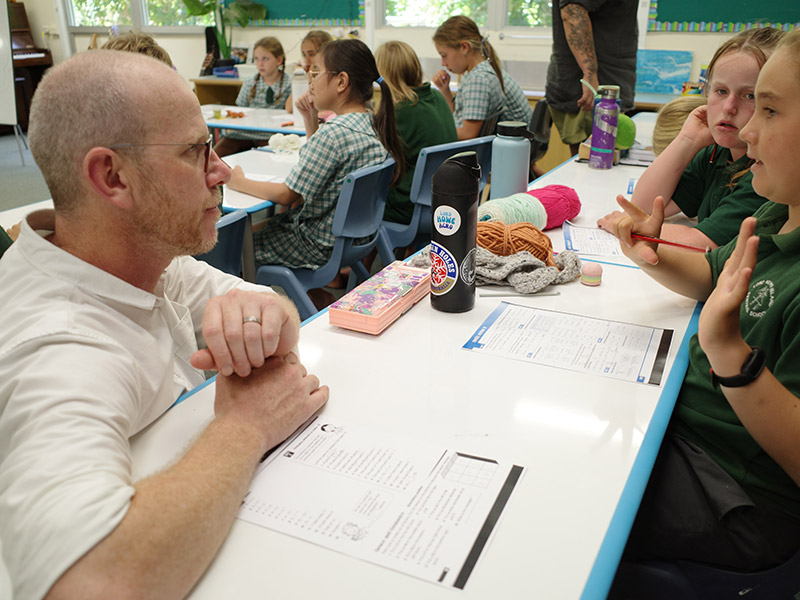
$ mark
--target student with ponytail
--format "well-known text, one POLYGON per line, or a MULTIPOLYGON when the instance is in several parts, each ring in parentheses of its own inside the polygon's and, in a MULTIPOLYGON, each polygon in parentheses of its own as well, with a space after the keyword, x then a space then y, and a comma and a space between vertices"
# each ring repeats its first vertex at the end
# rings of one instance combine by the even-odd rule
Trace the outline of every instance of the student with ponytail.
MULTIPOLYGON (((254 60, 258 69, 258 73, 244 82, 236 99, 236 105, 244 107, 285 109, 291 101, 291 77, 285 73, 285 54, 281 43, 274 37, 263 37, 254 44, 254 60)), ((269 134, 230 130, 215 145, 214 150, 220 157, 247 150, 268 143, 269 134)))
POLYGON ((438 28, 433 37, 436 49, 442 60, 442 67, 463 77, 460 82, 458 93, 454 96, 450 89, 450 74, 444 69, 437 72, 432 81, 443 94, 453 112, 459 139, 470 139, 478 136, 485 120, 492 114, 502 111, 499 120, 521 121, 528 124, 532 116, 532 109, 519 85, 501 68, 499 58, 486 37, 482 36, 477 26, 469 17, 455 16, 448 19, 438 28))
POLYGON ((260 264, 278 264, 290 267, 317 268, 329 259, 334 241, 332 226, 336 204, 345 176, 358 169, 379 164, 390 154, 398 162, 393 179, 393 185, 403 176, 403 159, 402 146, 396 130, 394 110, 390 89, 380 76, 373 55, 364 43, 355 39, 344 39, 323 44, 313 61, 310 90, 298 101, 298 109, 304 120, 308 141, 301 147, 298 161, 283 183, 253 181, 246 178, 240 167, 235 167, 229 185, 234 189, 265 198, 289 208, 269 219, 263 228, 254 234, 256 261, 260 264), (383 98, 375 116, 366 108, 372 97, 374 82, 379 83, 383 98), (333 110, 337 115, 327 123, 319 124, 318 114, 319 110, 333 110))

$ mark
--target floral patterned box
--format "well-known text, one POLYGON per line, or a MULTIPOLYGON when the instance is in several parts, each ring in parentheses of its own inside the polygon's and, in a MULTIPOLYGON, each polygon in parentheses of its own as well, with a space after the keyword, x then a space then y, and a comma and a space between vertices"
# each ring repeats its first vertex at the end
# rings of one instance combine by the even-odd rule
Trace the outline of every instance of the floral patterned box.
POLYGON ((428 269, 412 268, 399 260, 391 264, 329 306, 329 321, 332 325, 372 334, 380 333, 430 291, 430 273, 428 269))

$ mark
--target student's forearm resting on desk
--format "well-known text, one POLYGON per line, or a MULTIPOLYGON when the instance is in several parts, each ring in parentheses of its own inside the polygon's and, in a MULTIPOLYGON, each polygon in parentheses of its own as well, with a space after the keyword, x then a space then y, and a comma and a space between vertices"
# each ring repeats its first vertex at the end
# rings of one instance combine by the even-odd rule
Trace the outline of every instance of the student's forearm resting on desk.
MULTIPOLYGON (((708 299, 701 313, 698 328, 698 339, 715 373, 724 378, 738 374, 752 348, 742 338, 739 321, 740 307, 747 294, 751 275, 757 259, 758 238, 754 235, 755 219, 749 218, 742 225, 736 247, 719 276, 716 287, 708 299)), ((754 382, 739 388, 720 387, 727 400, 738 417, 753 438, 784 470, 800 486, 800 414, 797 397, 781 384, 766 367, 754 382)))
POLYGON ((231 189, 269 200, 274 203, 285 206, 292 206, 302 201, 302 197, 282 183, 259 181, 252 180, 247 178, 240 166, 235 166, 232 171, 231 179, 227 184, 231 189))
MULTIPOLYGON (((596 55, 591 21, 587 9, 579 4, 569 4, 561 9, 561 16, 567 43, 575 59, 583 74, 583 79, 597 89, 599 85, 598 76, 598 65, 596 55)), ((594 92, 584 85, 581 98, 576 102, 581 110, 592 110, 594 105, 594 92)))
POLYGON ((714 142, 706 121, 706 106, 701 106, 694 110, 687 118, 679 134, 642 174, 637 183, 632 196, 632 203, 648 212, 653 211, 653 203, 656 196, 662 196, 665 200, 665 217, 680 213, 680 208, 672 201, 672 197, 684 172, 699 151, 714 142))

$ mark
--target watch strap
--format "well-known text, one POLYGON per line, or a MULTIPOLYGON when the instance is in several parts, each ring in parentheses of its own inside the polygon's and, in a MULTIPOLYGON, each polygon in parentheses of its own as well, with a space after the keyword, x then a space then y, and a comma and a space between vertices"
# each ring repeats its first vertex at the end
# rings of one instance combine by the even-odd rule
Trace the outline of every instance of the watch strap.
POLYGON ((711 374, 712 384, 716 389, 719 385, 730 388, 743 387, 750 384, 758 378, 763 370, 766 362, 766 355, 764 351, 758 347, 752 347, 751 351, 746 358, 738 375, 727 377, 718 376, 711 368, 711 374))

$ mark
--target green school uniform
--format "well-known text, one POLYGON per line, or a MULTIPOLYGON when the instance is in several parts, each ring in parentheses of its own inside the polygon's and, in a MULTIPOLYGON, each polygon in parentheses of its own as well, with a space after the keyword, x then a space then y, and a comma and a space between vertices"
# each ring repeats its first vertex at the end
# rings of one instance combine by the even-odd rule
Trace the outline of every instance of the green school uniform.
MULTIPOLYGON (((704 450, 738 482, 756 504, 777 510, 800 523, 800 488, 789 476, 756 442, 741 423, 721 391, 712 386, 709 372, 710 364, 694 335, 690 343, 690 364, 679 395, 670 428, 672 432, 693 442, 704 450)), ((800 229, 781 235, 776 234, 787 219, 788 207, 767 201, 754 215, 759 219, 755 232, 760 238, 757 263, 753 272, 747 296, 740 309, 740 327, 745 342, 764 349, 767 359, 766 366, 785 387, 796 396, 800 396, 800 273, 800 229)), ((708 258, 714 283, 735 246, 735 240, 709 253, 708 258)))
POLYGON ((430 82, 414 89, 418 98, 417 102, 403 101, 395 104, 395 113, 398 133, 403 143, 406 170, 404 176, 395 188, 390 189, 384 216, 385 220, 406 224, 410 222, 413 210, 409 197, 418 156, 421 149, 430 146, 457 141, 456 128, 447 102, 439 92, 432 89, 430 82))
POLYGON ((737 236, 742 221, 753 214, 766 200, 755 192, 752 187, 752 173, 748 171, 736 183, 734 187, 730 186, 731 176, 747 168, 750 160, 745 156, 732 163, 730 151, 723 147, 712 145, 698 152, 683 174, 672 198, 685 214, 690 217, 697 217, 698 221, 696 228, 706 235, 719 246, 724 245, 737 236))

